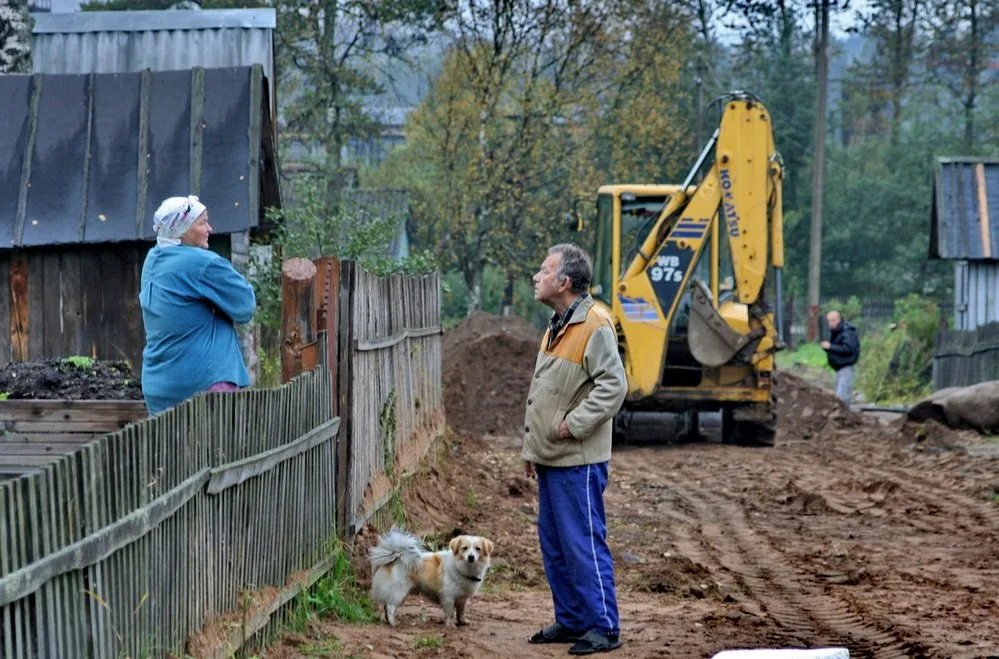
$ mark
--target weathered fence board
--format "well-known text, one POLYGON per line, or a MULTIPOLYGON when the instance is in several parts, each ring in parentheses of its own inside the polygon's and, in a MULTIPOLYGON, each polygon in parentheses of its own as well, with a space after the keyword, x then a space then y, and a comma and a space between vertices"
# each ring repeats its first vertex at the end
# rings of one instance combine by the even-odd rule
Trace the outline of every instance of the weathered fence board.
POLYGON ((933 365, 933 390, 957 386, 966 386, 982 382, 999 379, 999 323, 990 323, 973 330, 946 330, 938 333, 933 365))
MULTIPOLYGON (((349 306, 351 332, 347 339, 350 352, 348 381, 353 392, 365 392, 365 395, 352 395, 349 404, 350 442, 349 527, 358 528, 389 496, 397 457, 410 450, 409 444, 432 438, 442 430, 443 408, 440 373, 441 345, 439 282, 437 275, 418 277, 391 276, 378 278, 352 265, 349 306)), ((349 276, 342 270, 341 277, 349 276)))
MULTIPOLYGON (((192 655, 196 657, 228 657, 250 637, 276 629, 283 607, 330 568, 329 539, 349 536, 388 498, 398 469, 410 468, 443 429, 438 276, 376 278, 348 261, 319 268, 326 291, 315 299, 335 337, 319 333, 319 367, 275 389, 201 395, 152 418, 144 418, 95 440, 88 435, 105 413, 117 423, 127 423, 134 411, 121 401, 86 406, 80 403, 21 401, 0 410, 0 425, 10 428, 0 441, 0 474, 6 458, 39 463, 36 472, 0 483, 0 649, 2 657, 192 655)), ((30 341, 30 325, 17 324, 16 340, 30 341)))

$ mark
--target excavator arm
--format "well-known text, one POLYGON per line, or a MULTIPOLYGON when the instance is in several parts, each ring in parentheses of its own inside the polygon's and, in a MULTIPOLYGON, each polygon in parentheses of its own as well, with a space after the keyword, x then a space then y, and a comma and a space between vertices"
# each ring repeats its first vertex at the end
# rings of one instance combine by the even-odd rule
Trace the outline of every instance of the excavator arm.
POLYGON ((775 147, 769 113, 759 100, 745 94, 734 93, 727 99, 720 124, 686 180, 668 200, 653 227, 618 282, 620 300, 641 300, 655 309, 655 322, 622 322, 625 346, 641 346, 641 355, 624 355, 633 394, 650 395, 660 383, 668 342, 668 333, 684 291, 692 292, 688 336, 691 355, 704 366, 715 367, 734 361, 754 364, 783 346, 763 302, 768 270, 775 267, 780 290, 779 271, 783 264, 781 201, 781 162, 775 147), (709 285, 693 279, 692 275, 703 250, 710 247, 716 259, 717 244, 715 236, 728 241, 735 280, 732 299, 720 303, 716 276, 709 285), (708 169, 695 189, 691 184, 706 165, 708 169))

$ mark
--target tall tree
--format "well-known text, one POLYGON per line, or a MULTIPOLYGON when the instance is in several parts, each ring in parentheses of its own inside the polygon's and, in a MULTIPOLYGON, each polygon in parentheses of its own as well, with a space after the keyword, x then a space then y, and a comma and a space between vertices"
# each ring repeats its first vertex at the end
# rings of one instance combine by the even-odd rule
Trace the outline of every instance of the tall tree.
POLYGON ((852 75, 857 85, 874 107, 882 102, 890 108, 890 142, 894 145, 898 144, 903 117, 905 97, 911 86, 916 68, 924 45, 919 30, 925 8, 925 0, 871 0, 869 7, 858 15, 863 34, 874 43, 874 55, 868 64, 853 67, 852 75))
POLYGON ((29 13, 27 0, 0 0, 0 73, 31 73, 31 36, 33 25, 33 20, 29 13))
POLYGON ((987 75, 996 52, 995 34, 999 26, 999 4, 992 0, 938 0, 926 17, 931 40, 929 51, 928 66, 935 79, 947 89, 959 103, 963 111, 964 134, 964 147, 969 153, 978 150, 976 124, 978 111, 985 87, 997 85, 996 77, 987 75))
POLYGON ((283 122, 291 134, 310 151, 322 153, 317 168, 327 181, 327 205, 334 214, 339 206, 339 194, 345 178, 342 166, 342 152, 350 137, 363 137, 377 130, 377 123, 365 108, 365 100, 384 91, 371 64, 376 59, 402 62, 409 47, 423 41, 440 16, 434 0, 390 0, 383 2, 368 0, 314 0, 304 4, 296 0, 278 3, 277 59, 281 74, 279 80, 282 95, 288 103, 284 109, 283 122))

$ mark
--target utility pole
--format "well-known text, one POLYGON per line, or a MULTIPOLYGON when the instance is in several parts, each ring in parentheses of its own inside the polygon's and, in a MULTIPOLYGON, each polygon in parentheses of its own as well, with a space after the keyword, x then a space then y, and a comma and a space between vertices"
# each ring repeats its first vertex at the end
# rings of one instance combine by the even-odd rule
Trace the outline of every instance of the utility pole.
POLYGON ((703 64, 698 63, 695 79, 696 89, 696 112, 695 129, 696 151, 699 154, 702 150, 704 145, 703 136, 704 114, 703 95, 703 64))
POLYGON ((825 137, 827 98, 828 70, 828 43, 830 4, 831 0, 816 0, 816 62, 818 87, 815 131, 811 226, 807 302, 808 307, 807 340, 812 343, 818 339, 822 245, 825 137))

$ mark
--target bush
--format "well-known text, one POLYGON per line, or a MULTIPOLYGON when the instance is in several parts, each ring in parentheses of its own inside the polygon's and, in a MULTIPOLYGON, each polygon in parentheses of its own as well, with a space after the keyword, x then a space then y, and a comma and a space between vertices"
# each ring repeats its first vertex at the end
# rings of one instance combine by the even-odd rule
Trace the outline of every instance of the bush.
POLYGON ((278 227, 272 232, 271 245, 280 247, 281 258, 272 258, 272 252, 255 250, 251 266, 251 282, 254 286, 258 302, 257 320, 263 327, 274 330, 280 328, 280 282, 282 261, 297 257, 313 259, 326 256, 357 261, 367 271, 377 275, 384 275, 396 272, 419 274, 436 270, 436 261, 430 252, 418 253, 397 261, 391 257, 390 247, 404 218, 398 216, 380 217, 361 207, 343 207, 336 213, 328 212, 325 199, 325 185, 320 177, 301 177, 295 181, 295 197, 299 202, 288 208, 268 209, 268 219, 278 227))
MULTIPOLYGON (((453 326, 467 315, 468 287, 461 272, 453 271, 442 274, 441 301, 443 322, 448 326, 453 326)), ((515 281, 513 313, 522 318, 532 325, 540 328, 546 324, 551 312, 549 308, 534 300, 533 282, 529 279, 515 281)), ((506 283, 505 271, 489 265, 483 275, 481 309, 485 312, 498 315, 502 313, 502 304, 506 283)))
POLYGON ((854 319, 859 319, 863 310, 863 306, 858 297, 854 295, 845 301, 834 298, 823 302, 822 307, 826 312, 834 310, 838 310, 843 318, 849 322, 854 322, 854 319))
POLYGON ((894 314, 895 328, 872 333, 864 340, 858 370, 858 387, 868 401, 879 403, 902 403, 909 402, 927 395, 931 389, 933 353, 941 316, 940 308, 932 301, 913 294, 895 303, 894 314))

